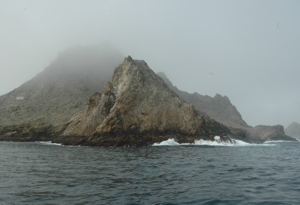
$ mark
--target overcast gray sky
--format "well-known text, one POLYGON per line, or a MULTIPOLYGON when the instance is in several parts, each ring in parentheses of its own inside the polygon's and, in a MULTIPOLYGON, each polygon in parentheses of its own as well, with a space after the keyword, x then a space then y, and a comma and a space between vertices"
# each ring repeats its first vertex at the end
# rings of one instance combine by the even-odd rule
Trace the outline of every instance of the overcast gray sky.
POLYGON ((253 126, 260 124, 270 125, 281 124, 285 127, 294 121, 300 122, 300 1, 262 0, 190 0, 186 1, 166 0, 89 1, 63 0, 23 1, 3 0, 0 5, 0 95, 7 93, 33 77, 40 72, 54 60, 59 52, 71 46, 100 44, 104 41, 109 42, 126 56, 130 55, 136 59, 144 59, 155 72, 163 71, 179 89, 204 95, 213 96, 217 93, 228 96, 232 102, 237 108, 246 122, 253 126))

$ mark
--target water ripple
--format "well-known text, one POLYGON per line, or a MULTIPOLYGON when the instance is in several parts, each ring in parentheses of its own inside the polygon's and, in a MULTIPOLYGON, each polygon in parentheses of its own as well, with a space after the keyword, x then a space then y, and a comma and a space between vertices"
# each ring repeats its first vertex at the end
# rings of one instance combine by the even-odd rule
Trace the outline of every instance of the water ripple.
POLYGON ((259 147, 199 147, 194 146, 180 147, 113 148, 74 147, 60 146, 49 146, 38 143, 24 143, 0 142, 1 181, 0 186, 0 204, 298 204, 300 187, 299 144, 281 143, 277 146, 259 147))

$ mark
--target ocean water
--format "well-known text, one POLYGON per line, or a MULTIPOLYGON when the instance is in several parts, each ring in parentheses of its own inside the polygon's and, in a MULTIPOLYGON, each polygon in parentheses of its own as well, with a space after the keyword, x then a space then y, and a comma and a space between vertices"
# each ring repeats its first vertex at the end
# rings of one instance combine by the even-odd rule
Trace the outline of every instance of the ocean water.
POLYGON ((250 145, 246 143, 238 142, 234 145, 226 144, 215 144, 203 141, 199 141, 193 144, 180 145, 171 139, 153 147, 130 148, 121 148, 81 147, 62 146, 45 142, 20 143, 16 142, 0 142, 0 204, 179 204, 295 204, 300 204, 300 142, 271 142, 260 145, 250 145))

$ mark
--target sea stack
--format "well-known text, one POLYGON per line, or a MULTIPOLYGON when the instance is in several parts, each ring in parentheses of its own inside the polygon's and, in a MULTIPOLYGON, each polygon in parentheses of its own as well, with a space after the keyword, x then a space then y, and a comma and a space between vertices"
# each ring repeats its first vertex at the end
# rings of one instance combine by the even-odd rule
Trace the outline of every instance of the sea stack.
POLYGON ((198 111, 190 104, 181 99, 178 95, 167 86, 165 82, 150 69, 145 61, 139 60, 133 60, 129 55, 118 68, 116 68, 111 82, 107 82, 101 92, 94 94, 90 97, 87 110, 72 118, 63 134, 66 144, 77 144, 101 146, 145 146, 171 138, 175 138, 179 142, 193 142, 200 139, 213 139, 217 135, 226 139, 230 132, 228 128, 220 123, 212 119, 205 114, 198 111))

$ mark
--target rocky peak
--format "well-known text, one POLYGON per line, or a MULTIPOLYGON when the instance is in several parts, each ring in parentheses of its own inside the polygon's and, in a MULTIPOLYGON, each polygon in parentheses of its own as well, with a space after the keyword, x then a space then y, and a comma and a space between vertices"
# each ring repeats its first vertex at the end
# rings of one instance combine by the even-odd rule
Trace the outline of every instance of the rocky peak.
POLYGON ((160 76, 169 87, 171 89, 174 87, 171 81, 167 78, 166 74, 162 72, 158 72, 157 75, 160 76))
POLYGON ((210 117, 227 126, 232 127, 240 128, 241 127, 249 127, 245 121, 242 118, 236 107, 232 105, 228 97, 217 94, 213 97, 200 95, 201 94, 195 93, 191 94, 184 91, 179 90, 178 88, 174 86, 164 73, 160 72, 156 73, 167 83, 167 85, 183 99, 187 102, 192 104, 196 109, 207 114, 210 117))
POLYGON ((219 95, 221 94, 217 94, 212 98, 217 101, 221 104, 223 104, 232 105, 229 99, 226 95, 224 96, 219 95))
POLYGON ((212 138, 216 135, 226 135, 230 132, 226 127, 208 117, 202 113, 195 110, 193 106, 182 100, 176 93, 169 89, 165 82, 150 69, 145 61, 139 60, 133 60, 129 55, 118 68, 115 69, 112 81, 107 83, 100 94, 95 94, 91 97, 89 106, 87 110, 76 118, 72 120, 64 133, 64 136, 84 136, 88 138, 85 144, 92 145, 144 145, 165 140, 169 138, 175 138, 181 142, 190 142, 196 139, 208 138, 212 138))
POLYGON ((300 139, 300 124, 296 122, 291 123, 285 130, 285 133, 290 136, 293 137, 300 139))

